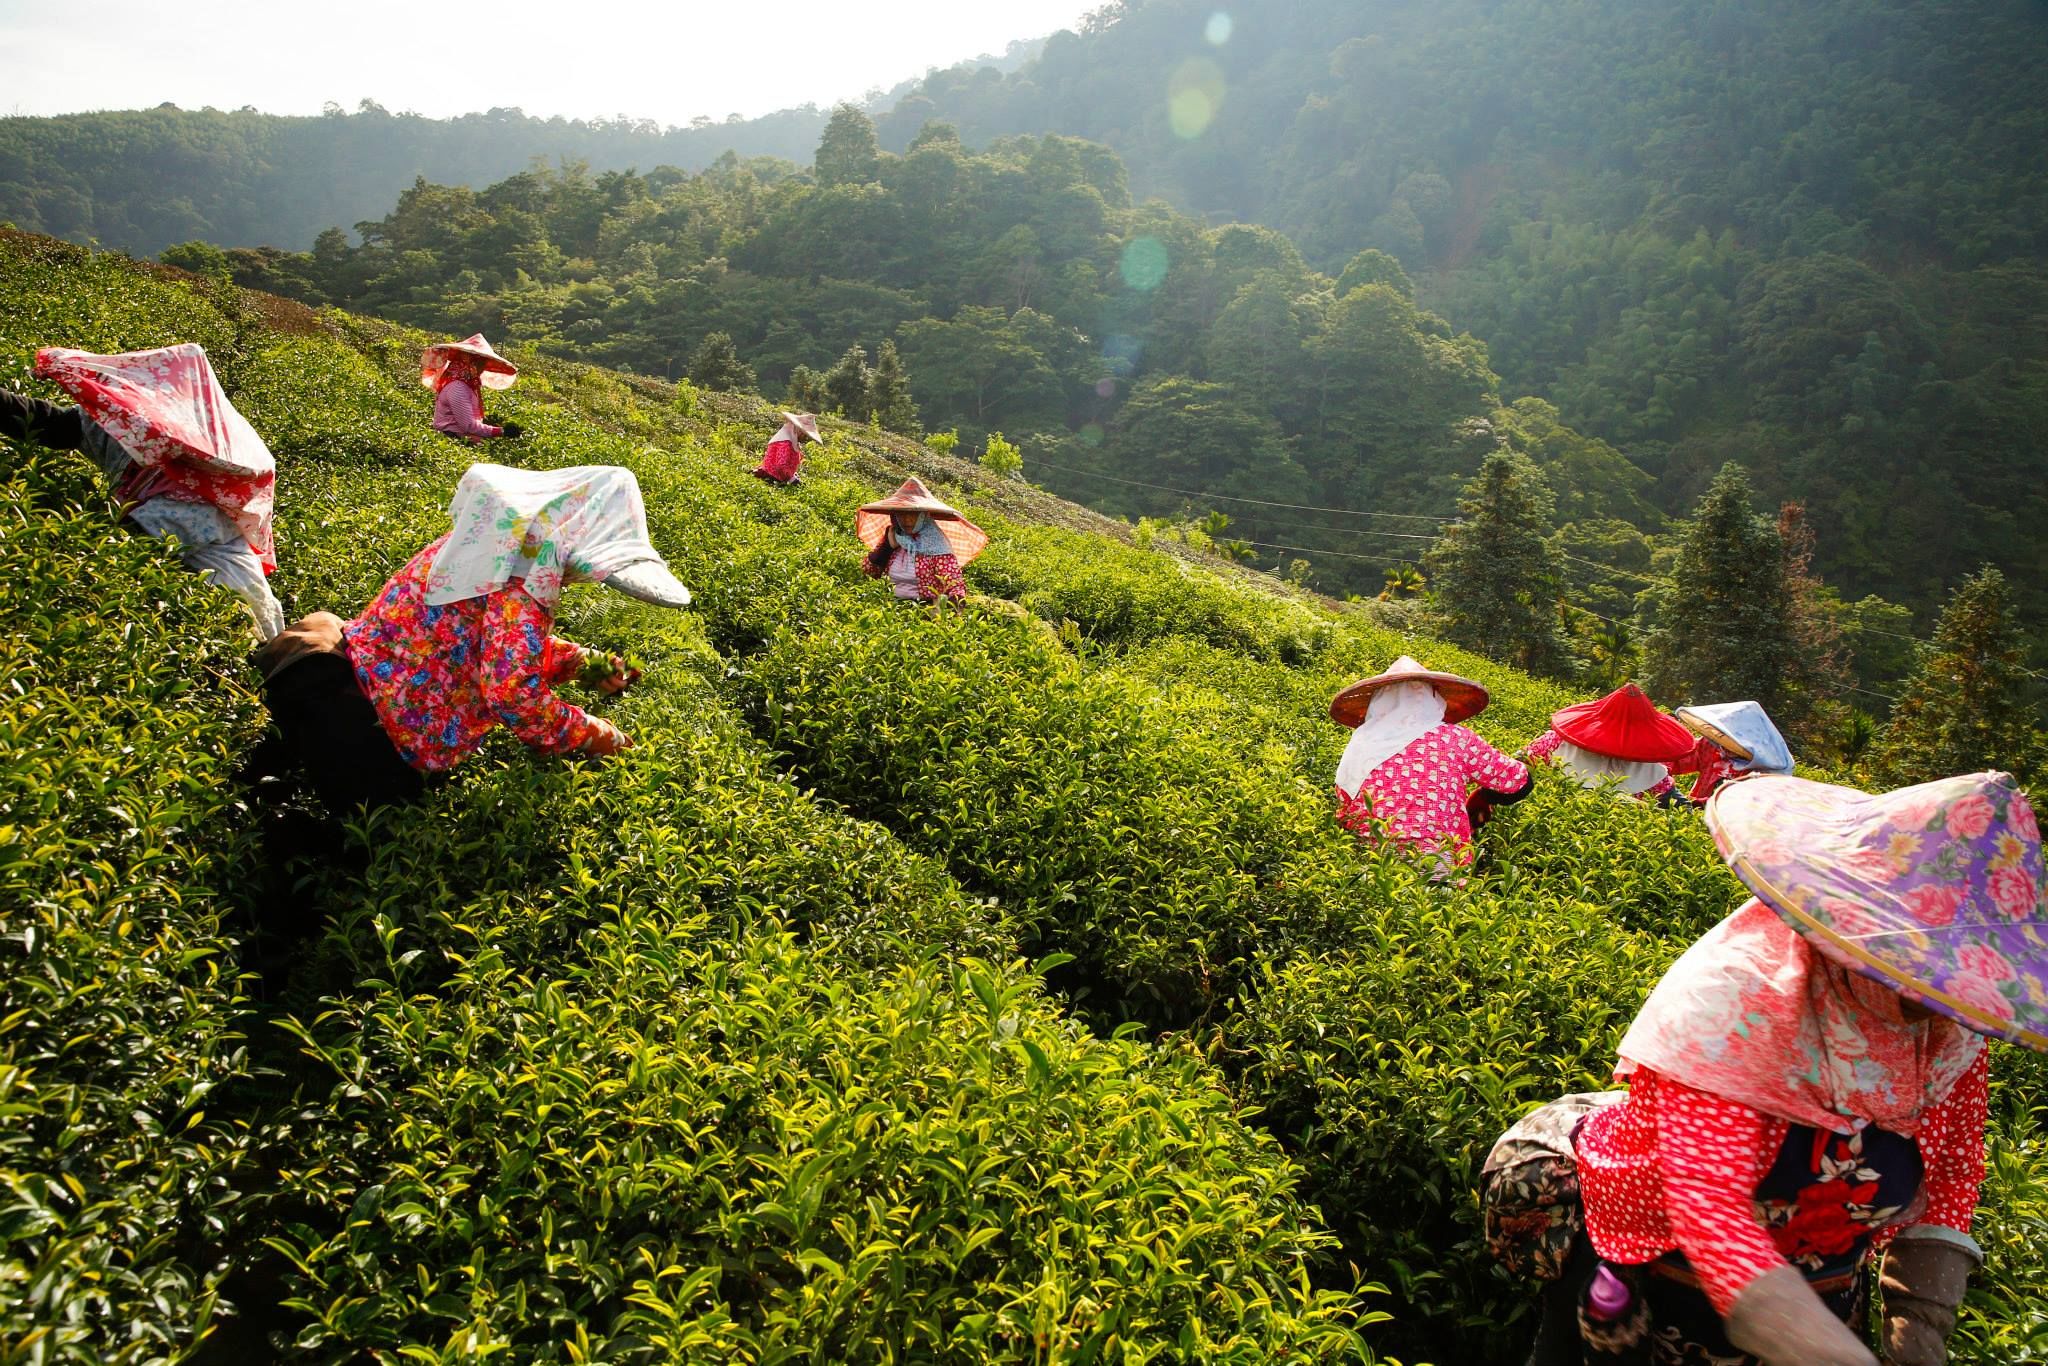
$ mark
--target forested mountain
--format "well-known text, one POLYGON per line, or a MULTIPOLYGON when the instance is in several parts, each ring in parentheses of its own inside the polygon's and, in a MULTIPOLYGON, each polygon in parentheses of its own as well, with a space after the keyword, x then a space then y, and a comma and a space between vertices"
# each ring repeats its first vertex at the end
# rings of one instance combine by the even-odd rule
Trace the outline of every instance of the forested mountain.
POLYGON ((1024 443, 1032 477, 1120 512, 1162 514, 1224 506, 1231 497, 1389 512, 1359 524, 1229 501, 1233 529, 1270 565, 1305 547, 1325 588, 1376 591, 1388 566, 1416 558, 1437 522, 1396 512, 1453 513, 1459 486, 1502 440, 1528 450, 1563 496, 1564 519, 1647 560, 1648 479, 1613 448, 1567 431, 1540 399, 1502 409, 1483 345, 1415 305, 1407 278, 1392 258, 1369 250, 1335 279, 1311 270, 1284 236, 1250 224, 1210 229, 1162 204, 1132 205, 1120 162, 1102 146, 1066 138, 1012 138, 976 154, 935 123, 903 157, 881 154, 865 116, 843 108, 828 127, 809 174, 785 162, 724 160, 700 176, 525 172, 480 191, 419 182, 352 247, 337 230, 304 255, 184 246, 165 257, 199 272, 458 334, 480 329, 555 352, 673 378, 684 374, 707 335, 727 334, 763 392, 866 419, 865 386, 840 383, 886 344, 898 351, 925 426, 959 429, 973 450, 996 430, 1024 443))
POLYGON ((1738 0, 1433 0, 1430 4, 1311 0, 1246 0, 1223 15, 1207 0, 1123 0, 1014 75, 939 73, 880 122, 885 143, 900 146, 927 117, 953 120, 970 143, 1028 130, 1104 140, 1127 161, 1135 188, 1210 216, 1262 221, 1290 235, 1312 265, 1334 271, 1364 246, 1389 251, 1416 277, 1418 299, 1485 342, 1507 395, 1544 394, 1573 426, 1619 444, 1656 479, 1660 504, 1680 508, 1727 458, 1746 462, 1766 488, 1808 501, 1829 572, 1920 601, 1972 561, 1992 557, 2043 581, 2041 476, 2048 451, 2048 158, 2048 106, 2038 74, 2048 53, 2048 9, 2032 0, 1820 0, 1791 6, 1738 0))
MULTIPOLYGON (((1353 589, 1419 552, 1485 449, 1502 436, 1547 467, 1572 553, 1642 574, 1659 550, 1645 535, 1687 510, 1728 460, 1747 466, 1763 501, 1803 500, 1816 570, 1853 596, 1877 591, 1926 612, 1983 560, 2029 587, 2048 585, 2040 475, 2048 452, 2048 173, 2038 152, 2048 115, 2031 74, 2048 51, 2048 12, 2027 0, 1679 4, 1677 0, 1249 1, 1224 13, 1190 0, 1125 0, 1015 68, 935 72, 864 128, 807 115, 686 132, 597 128, 647 173, 605 174, 618 157, 576 148, 591 167, 494 177, 473 149, 429 167, 357 248, 335 231, 306 259, 239 257, 244 282, 432 325, 494 328, 559 351, 675 377, 708 332, 730 332, 771 393, 856 346, 899 345, 927 424, 1031 436, 1038 477, 1117 512, 1171 513, 1186 500, 1145 484, 1347 509, 1369 516, 1287 518, 1231 503, 1246 539, 1313 548, 1321 584, 1353 589), (711 147, 738 142, 741 151, 692 176, 711 147)), ((160 235, 197 191, 156 164, 66 149, 56 121, 10 121, 0 142, 45 139, 36 169, 0 151, 0 216, 25 196, 49 229, 54 160, 98 186, 129 184, 160 235)), ((244 244, 266 234, 223 226, 266 177, 302 177, 313 216, 326 152, 228 143, 207 176, 209 240, 244 244)), ((374 113, 295 123, 292 137, 427 137, 423 122, 374 113)), ((1619 615, 1643 584, 1578 566, 1619 615)), ((562 152, 576 125, 522 150, 562 152)))

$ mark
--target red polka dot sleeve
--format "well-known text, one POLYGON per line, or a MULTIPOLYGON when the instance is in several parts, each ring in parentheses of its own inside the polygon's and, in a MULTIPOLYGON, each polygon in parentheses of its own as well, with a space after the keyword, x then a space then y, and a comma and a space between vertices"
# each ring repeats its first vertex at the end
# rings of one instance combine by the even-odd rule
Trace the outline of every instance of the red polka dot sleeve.
POLYGON ((1734 1298, 1752 1279, 1787 1263, 1754 1213, 1753 1194, 1788 1127, 1747 1106, 1660 1078, 1658 1086, 1659 1121, 1654 1163, 1663 1186, 1671 1237, 1697 1272, 1716 1312, 1725 1316, 1734 1298))
POLYGON ((1923 1160, 1928 1204, 1919 1222, 1943 1226, 1965 1234, 1971 1233, 1974 1212, 1986 1170, 1985 1133, 1988 1116, 1988 1081, 1989 1049, 1985 1049, 1944 1100, 1925 1113, 1918 1141, 1923 1160))

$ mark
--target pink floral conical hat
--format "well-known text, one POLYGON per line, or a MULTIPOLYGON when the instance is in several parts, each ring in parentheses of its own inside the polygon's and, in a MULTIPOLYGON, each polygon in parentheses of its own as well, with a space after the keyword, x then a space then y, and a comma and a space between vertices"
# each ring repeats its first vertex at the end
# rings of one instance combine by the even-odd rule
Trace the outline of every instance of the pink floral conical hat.
POLYGON ((2048 910, 2043 903, 2043 854, 2036 818, 2026 795, 2007 774, 1989 772, 1954 777, 1878 795, 1787 776, 1748 776, 1716 790, 1705 811, 1718 847, 1745 885, 1830 960, 1981 1033, 2048 1052, 2048 910))

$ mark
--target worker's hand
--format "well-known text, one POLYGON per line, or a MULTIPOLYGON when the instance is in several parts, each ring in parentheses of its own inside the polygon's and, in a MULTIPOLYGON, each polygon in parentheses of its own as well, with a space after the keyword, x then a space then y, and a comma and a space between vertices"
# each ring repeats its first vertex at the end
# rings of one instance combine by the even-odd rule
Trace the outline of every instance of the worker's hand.
POLYGON ((639 681, 643 675, 640 669, 632 666, 621 656, 589 652, 578 678, 584 685, 606 695, 616 695, 639 681))
POLYGON ((621 730, 607 721, 596 717, 590 718, 592 730, 582 747, 581 753, 598 757, 609 757, 633 746, 632 740, 621 730))
POLYGON ((1729 1342, 1772 1366, 1878 1366, 1877 1357, 1819 1299, 1796 1268, 1785 1264, 1755 1278, 1737 1295, 1724 1323, 1729 1342))
POLYGON ((524 429, 519 423, 509 421, 501 424, 497 424, 500 428, 500 437, 504 439, 517 439, 523 435, 524 429))

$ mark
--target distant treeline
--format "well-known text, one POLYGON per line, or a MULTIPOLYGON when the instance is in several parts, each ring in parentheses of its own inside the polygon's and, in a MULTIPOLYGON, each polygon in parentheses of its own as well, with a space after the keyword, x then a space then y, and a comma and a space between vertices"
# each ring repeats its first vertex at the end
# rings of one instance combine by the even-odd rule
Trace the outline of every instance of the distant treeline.
POLYGON ((377 214, 416 178, 484 185, 542 160, 578 160, 602 170, 665 164, 699 169, 729 149, 748 155, 808 157, 827 115, 809 107, 758 119, 667 129, 643 120, 589 121, 529 117, 512 108, 442 120, 392 113, 366 101, 356 113, 303 117, 174 108, 0 120, 0 218, 22 228, 150 256, 171 244, 192 239, 303 249, 325 228, 377 214))
MULTIPOLYGON (((894 336, 910 364, 926 422, 1047 436, 1030 454, 1143 482, 1233 492, 1305 478, 1310 502, 1371 511, 1442 513, 1476 460, 1440 434, 1446 413, 1482 418, 1522 400, 1619 474, 1581 512, 1564 486, 1560 514, 1646 529, 1691 507, 1724 462, 1745 464, 1765 501, 1802 499, 1829 579, 1928 609, 1982 561, 2001 563, 2028 589, 2048 585, 2048 178, 2048 109, 2033 78, 2048 56, 2048 11, 2032 0, 1820 0, 1791 8, 1744 0, 1248 0, 1121 0, 1011 69, 957 67, 876 103, 874 169, 804 173, 825 117, 677 132, 487 116, 439 125, 379 113, 274 123, 304 137, 447 140, 448 164, 390 157, 387 197, 325 218, 333 155, 217 140, 213 162, 114 129, 264 127, 261 116, 140 114, 0 122, 0 217, 76 237, 63 187, 89 185, 94 223, 154 215, 150 234, 102 241, 310 242, 312 225, 349 227, 419 182, 358 248, 335 232, 279 286, 410 317, 493 322, 554 348, 675 376, 708 331, 730 331, 768 385, 894 336), (1367 249, 1406 310, 1435 374, 1465 377, 1417 389, 1333 341, 1354 260, 1367 249), (293 231, 232 217, 276 177, 292 186, 293 231), (573 153, 588 170, 535 177, 530 158, 573 153), (507 150, 496 166, 463 141, 496 128, 507 150), (1232 263, 1247 242, 1264 254, 1255 268, 1232 263), (1086 173, 1045 170, 1047 157, 1088 165, 1086 173)), ((1147 492, 1097 479, 1088 495, 1122 511, 1159 511, 1147 492)), ((1330 536, 1289 542, 1384 558, 1399 542, 1330 536)), ((1614 562, 1640 569, 1644 551, 1615 529, 1614 562)))

